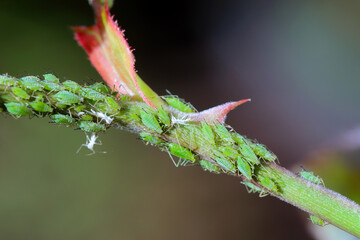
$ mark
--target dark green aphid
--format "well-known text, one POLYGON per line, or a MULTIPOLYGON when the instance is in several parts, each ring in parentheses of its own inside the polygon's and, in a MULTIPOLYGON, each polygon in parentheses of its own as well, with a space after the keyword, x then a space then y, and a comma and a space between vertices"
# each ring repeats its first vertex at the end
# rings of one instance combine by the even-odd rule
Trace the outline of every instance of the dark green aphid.
POLYGON ((158 111, 158 117, 162 124, 163 123, 165 126, 170 127, 171 125, 171 121, 169 116, 167 112, 161 108, 159 108, 158 111))
POLYGON ((190 105, 185 103, 178 98, 176 97, 163 97, 163 98, 169 105, 178 110, 182 112, 189 113, 194 113, 195 111, 190 105))
POLYGON ((311 172, 304 170, 300 172, 299 171, 299 175, 303 178, 315 184, 322 185, 324 186, 324 180, 319 177, 315 175, 311 172))
POLYGON ((55 75, 51 74, 44 74, 43 76, 45 81, 53 82, 58 83, 59 83, 59 80, 55 75))
POLYGON ((30 95, 24 90, 22 88, 16 87, 12 87, 11 90, 14 94, 15 95, 18 97, 22 98, 23 99, 30 99, 30 95))
POLYGON ((194 163, 196 161, 195 156, 190 150, 178 144, 174 143, 170 143, 167 145, 170 151, 170 153, 180 158, 189 160, 194 163))
POLYGON ((43 102, 44 100, 45 99, 43 94, 39 94, 35 95, 35 101, 39 102, 43 102))
POLYGON ((27 76, 22 78, 21 77, 20 81, 22 85, 23 86, 28 89, 32 91, 39 91, 43 89, 45 87, 40 83, 40 79, 34 76, 27 76))
POLYGON ((204 136, 207 141, 212 145, 216 144, 215 143, 215 136, 213 131, 210 125, 207 124, 203 122, 202 124, 202 128, 201 129, 204 136))
POLYGON ((261 157, 268 161, 273 162, 277 159, 277 157, 266 149, 263 145, 259 144, 253 144, 252 146, 253 150, 257 156, 261 157))
POLYGON ((120 106, 119 105, 114 99, 110 97, 106 97, 105 100, 105 101, 109 107, 113 109, 114 110, 118 111, 120 110, 120 106))
POLYGON ((95 123, 90 121, 81 121, 80 123, 79 121, 79 126, 83 131, 88 132, 96 132, 103 131, 105 130, 105 126, 102 124, 95 123))
POLYGON ((4 104, 7 109, 7 110, 10 114, 17 115, 27 115, 32 113, 30 109, 25 105, 20 103, 6 103, 4 104))
POLYGON ((16 85, 17 81, 17 79, 6 75, 0 75, 0 85, 11 86, 12 86, 16 85))
POLYGON ((142 110, 141 109, 140 114, 141 120, 144 125, 150 129, 160 134, 161 132, 162 134, 162 129, 159 123, 156 118, 152 113, 148 113, 142 110))
POLYGON ((250 146, 246 145, 241 145, 239 149, 243 157, 249 162, 253 164, 260 164, 260 162, 259 160, 253 151, 250 146))
POLYGON ((159 145, 163 143, 164 141, 161 139, 151 134, 146 132, 142 132, 141 134, 140 132, 140 136, 142 139, 143 140, 154 145, 159 145))
POLYGON ((67 81, 62 82, 62 84, 65 88, 67 90, 74 93, 79 93, 82 88, 79 84, 75 82, 70 80, 65 80, 67 81))
POLYGON ((30 106, 36 111, 41 112, 52 112, 53 110, 49 105, 43 102, 30 102, 30 106))
POLYGON ((313 215, 310 215, 310 220, 311 220, 313 224, 315 224, 319 226, 323 226, 322 227, 326 225, 328 225, 326 224, 328 223, 323 220, 313 215))
POLYGON ((251 167, 246 160, 239 156, 238 158, 237 156, 237 167, 241 174, 245 176, 247 179, 251 180, 252 178, 252 171, 251 167))
POLYGON ((84 120, 89 121, 93 120, 93 117, 91 115, 85 114, 83 115, 81 115, 81 119, 84 120))
POLYGON ((279 191, 279 189, 275 182, 270 178, 261 176, 259 176, 259 182, 266 188, 273 192, 278 193, 279 191))
POLYGON ((63 103, 57 103, 55 104, 57 108, 62 109, 64 109, 68 107, 69 106, 63 103))
POLYGON ((49 91, 58 91, 65 90, 65 87, 61 85, 57 82, 49 81, 46 80, 41 83, 44 85, 44 89, 45 89, 49 91))
POLYGON ((250 182, 245 181, 241 183, 244 184, 249 194, 250 193, 257 193, 257 192, 261 194, 262 191, 263 193, 263 190, 257 186, 250 182))
POLYGON ((214 164, 214 163, 204 160, 201 160, 199 161, 202 168, 207 171, 215 173, 221 173, 221 168, 214 164))
POLYGON ((100 93, 102 93, 109 94, 110 93, 110 89, 103 84, 101 83, 96 83, 91 85, 88 87, 100 93))
POLYGON ((131 113, 130 112, 129 117, 136 122, 141 122, 141 121, 140 117, 136 114, 135 113, 131 113))
POLYGON ((79 105, 77 106, 73 109, 77 112, 82 112, 82 110, 83 110, 87 107, 84 105, 79 105))
POLYGON ((220 140, 229 144, 235 143, 234 142, 234 141, 231 134, 226 128, 224 125, 218 124, 214 127, 215 134, 216 133, 220 138, 220 140))
POLYGON ((225 156, 232 158, 236 158, 239 154, 240 153, 231 147, 229 146, 220 146, 219 149, 225 156))
POLYGON ((85 98, 96 101, 105 99, 106 97, 106 96, 90 88, 83 88, 80 92, 81 95, 85 98))
POLYGON ((75 122, 75 120, 71 117, 67 115, 59 114, 55 114, 51 116, 54 121, 55 122, 61 124, 71 124, 75 122))
POLYGON ((229 160, 225 158, 217 157, 215 159, 217 163, 221 166, 227 171, 234 173, 236 173, 236 168, 234 164, 229 160))
POLYGON ((56 100, 63 104, 70 105, 82 102, 83 100, 83 98, 75 94, 68 91, 61 91, 57 93, 52 97, 56 100))

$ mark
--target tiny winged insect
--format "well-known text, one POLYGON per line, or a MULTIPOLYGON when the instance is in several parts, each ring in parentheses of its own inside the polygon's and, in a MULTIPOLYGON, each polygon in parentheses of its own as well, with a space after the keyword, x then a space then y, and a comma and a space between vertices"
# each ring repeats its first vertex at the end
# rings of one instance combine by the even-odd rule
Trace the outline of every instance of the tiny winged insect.
POLYGON ((141 120, 144 125, 148 128, 160 134, 163 132, 163 131, 159 123, 154 114, 146 112, 147 111, 141 110, 140 113, 141 120))
MULTIPOLYGON (((86 137, 86 143, 81 145, 79 149, 77 151, 78 154, 82 147, 85 147, 89 149, 92 153, 87 154, 88 156, 91 155, 95 154, 95 152, 93 148, 94 148, 94 145, 102 145, 101 141, 97 142, 96 141, 98 137, 96 134, 97 133, 92 133, 91 137, 90 138, 87 134, 86 137)), ((105 152, 100 152, 103 153, 107 153, 105 152)))

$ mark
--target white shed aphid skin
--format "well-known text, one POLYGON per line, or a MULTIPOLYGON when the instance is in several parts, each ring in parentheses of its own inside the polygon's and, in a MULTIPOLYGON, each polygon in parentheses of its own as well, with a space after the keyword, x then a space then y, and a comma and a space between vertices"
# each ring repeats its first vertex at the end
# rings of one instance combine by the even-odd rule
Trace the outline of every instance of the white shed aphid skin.
POLYGON ((188 122, 192 120, 186 115, 182 116, 181 118, 177 118, 173 115, 171 115, 171 124, 172 126, 176 124, 181 125, 188 125, 188 122))
MULTIPOLYGON (((87 148, 91 151, 93 152, 88 154, 87 155, 89 156, 95 154, 95 152, 93 148, 94 148, 94 145, 102 145, 102 143, 99 139, 99 142, 96 142, 96 141, 98 137, 96 134, 97 133, 92 133, 91 137, 90 138, 87 134, 86 137, 86 143, 81 145, 77 151, 76 153, 78 154, 82 147, 86 147, 87 148)), ((107 153, 105 152, 99 152, 102 153, 107 153)))
POLYGON ((109 116, 105 113, 99 112, 97 112, 92 109, 91 110, 91 114, 99 118, 101 118, 100 122, 103 121, 105 121, 106 124, 111 124, 113 120, 113 117, 109 116))

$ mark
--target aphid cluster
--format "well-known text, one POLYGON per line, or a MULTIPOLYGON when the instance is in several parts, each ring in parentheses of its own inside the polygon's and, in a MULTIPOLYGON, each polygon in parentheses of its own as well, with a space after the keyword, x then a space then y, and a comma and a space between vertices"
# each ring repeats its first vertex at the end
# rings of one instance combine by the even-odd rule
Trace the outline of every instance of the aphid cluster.
POLYGON ((51 74, 44 74, 43 79, 33 76, 27 76, 19 79, 5 75, 0 75, 0 90, 7 94, 1 94, 0 107, 3 105, 10 114, 17 118, 24 115, 49 116, 56 123, 70 125, 77 123, 80 129, 84 131, 93 133, 103 131, 112 124, 113 118, 120 113, 121 108, 117 102, 115 97, 105 85, 97 83, 84 88, 75 82, 68 80, 61 83, 57 77, 51 74), (86 110, 88 105, 93 107, 89 110, 86 110))

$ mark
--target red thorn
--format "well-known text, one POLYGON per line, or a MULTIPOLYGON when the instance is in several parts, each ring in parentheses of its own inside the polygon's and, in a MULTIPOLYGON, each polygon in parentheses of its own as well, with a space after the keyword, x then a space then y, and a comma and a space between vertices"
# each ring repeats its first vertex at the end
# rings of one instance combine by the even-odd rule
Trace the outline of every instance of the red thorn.
POLYGON ((204 121, 210 124, 224 124, 227 114, 232 110, 238 106, 244 103, 251 101, 251 99, 243 99, 243 100, 231 102, 226 103, 200 112, 195 114, 191 114, 190 118, 195 121, 204 121))

